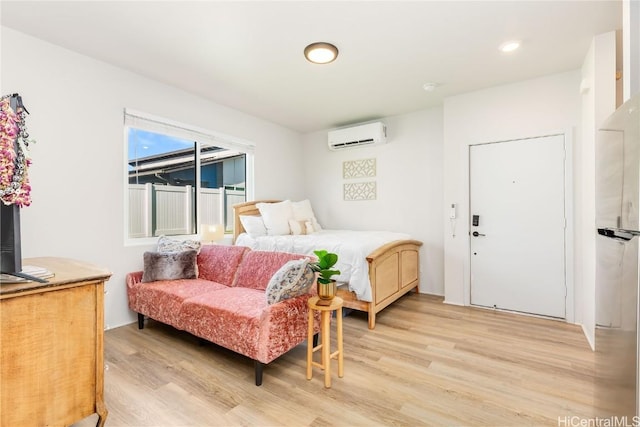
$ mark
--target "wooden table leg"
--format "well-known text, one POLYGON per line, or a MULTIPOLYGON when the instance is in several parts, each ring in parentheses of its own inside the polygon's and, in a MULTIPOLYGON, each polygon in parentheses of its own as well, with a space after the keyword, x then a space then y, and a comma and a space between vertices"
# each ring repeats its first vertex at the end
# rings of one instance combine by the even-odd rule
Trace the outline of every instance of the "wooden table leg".
POLYGON ((337 336, 338 358, 338 375, 341 379, 344 374, 343 359, 343 351, 342 316, 342 308, 338 308, 336 312, 337 322, 336 320, 337 326, 337 336))
POLYGON ((322 364, 325 371, 325 387, 330 389, 331 385, 331 369, 330 346, 330 329, 331 311, 322 311, 322 331, 321 329, 322 336, 322 364))
POLYGON ((96 411, 98 415, 98 419, 96 425, 96 427, 104 427, 108 415, 108 411, 104 402, 101 401, 96 403, 96 411))
POLYGON ((307 351, 307 380, 310 380, 312 377, 313 352, 314 348, 313 340, 314 324, 314 310, 309 309, 308 320, 308 328, 307 351))

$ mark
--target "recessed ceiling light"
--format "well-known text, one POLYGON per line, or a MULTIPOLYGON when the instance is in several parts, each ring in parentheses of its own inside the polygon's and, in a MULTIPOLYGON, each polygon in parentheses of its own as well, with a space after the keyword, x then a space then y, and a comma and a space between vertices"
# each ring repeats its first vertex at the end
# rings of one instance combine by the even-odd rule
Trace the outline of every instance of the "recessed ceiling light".
POLYGON ((423 85, 423 89, 428 92, 432 92, 441 84, 433 82, 428 82, 423 85))
POLYGON ((512 40, 504 43, 499 46, 499 50, 505 53, 513 52, 519 48, 521 44, 521 42, 517 40, 512 40))
POLYGON ((304 54, 307 60, 313 63, 322 64, 333 62, 337 58, 338 52, 337 47, 332 44, 324 42, 318 42, 308 45, 304 50, 304 54))

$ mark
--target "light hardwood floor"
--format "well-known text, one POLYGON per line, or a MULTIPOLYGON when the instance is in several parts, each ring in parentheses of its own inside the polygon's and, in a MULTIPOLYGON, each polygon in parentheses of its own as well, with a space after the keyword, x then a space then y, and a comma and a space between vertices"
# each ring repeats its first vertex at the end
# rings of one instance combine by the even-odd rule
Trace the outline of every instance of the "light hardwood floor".
MULTIPOLYGON (((562 322, 474 308, 445 305, 440 298, 412 293, 405 296, 379 314, 375 330, 368 330, 366 317, 361 313, 352 313, 344 319, 345 378, 332 377, 332 389, 323 388, 323 374, 316 369, 312 381, 305 379, 306 344, 300 345, 265 368, 263 386, 255 387, 252 361, 211 344, 201 346, 195 337, 153 321, 140 331, 135 324, 107 331, 105 335, 105 398, 109 413, 106 426, 245 426, 280 425, 303 426, 445 425, 486 426, 559 425, 559 420, 591 419, 603 414, 594 379, 594 357, 579 327, 562 322)), ((89 417, 76 425, 89 425, 96 419, 89 417)))

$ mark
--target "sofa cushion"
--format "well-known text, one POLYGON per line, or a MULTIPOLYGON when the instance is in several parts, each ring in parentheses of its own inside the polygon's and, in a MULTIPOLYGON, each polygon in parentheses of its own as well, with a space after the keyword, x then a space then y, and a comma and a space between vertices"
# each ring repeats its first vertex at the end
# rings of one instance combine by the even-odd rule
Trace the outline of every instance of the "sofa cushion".
POLYGON ((272 276, 288 261, 305 258, 309 258, 304 255, 281 252, 257 251, 249 251, 244 257, 237 271, 234 286, 261 290, 265 290, 272 276))
POLYGON ((129 307, 134 311, 138 313, 142 313, 158 321, 172 325, 181 329, 181 321, 179 317, 179 311, 184 301, 195 296, 227 288, 227 286, 206 280, 198 279, 183 279, 185 280, 163 281, 159 281, 147 283, 138 283, 132 284, 128 288, 129 307))
POLYGON ((309 260, 305 258, 303 259, 289 261, 282 266, 271 278, 265 291, 266 300, 268 304, 273 304, 290 298, 308 293, 310 287, 314 284, 315 274, 309 265, 309 260))
POLYGON ((185 301, 180 308, 181 328, 193 334, 254 359, 259 355, 257 351, 261 322, 261 317, 267 305, 263 292, 255 289, 243 288, 227 288, 195 296, 185 301))
POLYGON ((242 246, 214 245, 204 245, 201 250, 197 260, 199 271, 199 278, 212 281, 230 286, 233 284, 236 271, 244 256, 250 249, 246 247, 242 246))
POLYGON ((197 255, 196 250, 189 250, 181 252, 169 252, 165 253, 157 252, 145 252, 143 256, 144 270, 142 282, 151 282, 159 280, 193 279, 198 276, 197 255))

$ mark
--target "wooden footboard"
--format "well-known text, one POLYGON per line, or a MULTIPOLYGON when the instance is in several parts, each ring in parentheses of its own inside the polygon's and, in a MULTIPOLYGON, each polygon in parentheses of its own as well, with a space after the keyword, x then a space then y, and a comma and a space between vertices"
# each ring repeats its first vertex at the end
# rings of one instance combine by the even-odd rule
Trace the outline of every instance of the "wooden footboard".
MULTIPOLYGON (((355 293, 349 291, 346 286, 338 288, 338 295, 344 299, 344 307, 367 312, 369 329, 375 329, 376 314, 405 294, 413 289, 419 290, 419 251, 422 242, 415 240, 398 240, 378 248, 366 257, 369 264, 369 277, 372 289, 372 302, 358 300, 355 293)), ((261 214, 255 205, 260 202, 269 203, 276 203, 280 200, 263 200, 261 201, 252 201, 234 205, 234 244, 238 235, 245 231, 240 221, 240 215, 256 216, 261 214)))
POLYGON ((338 291, 338 295, 344 299, 344 307, 368 312, 368 329, 375 329, 376 314, 405 294, 413 289, 419 290, 419 251, 422 242, 415 240, 398 240, 382 246, 367 256, 367 260, 369 264, 369 277, 372 289, 372 302, 358 300, 355 294, 342 286, 338 291))

